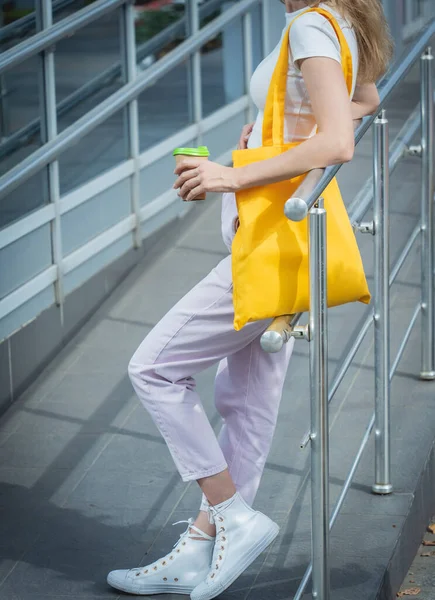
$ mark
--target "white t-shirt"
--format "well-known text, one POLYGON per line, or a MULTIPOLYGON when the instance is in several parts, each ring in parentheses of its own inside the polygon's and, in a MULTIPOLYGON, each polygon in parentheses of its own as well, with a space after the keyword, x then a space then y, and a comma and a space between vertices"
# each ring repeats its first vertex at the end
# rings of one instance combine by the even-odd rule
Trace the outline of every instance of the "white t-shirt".
MULTIPOLYGON (((300 16, 293 24, 290 30, 290 51, 285 108, 285 124, 284 142, 303 141, 314 134, 316 125, 314 115, 303 78, 297 66, 297 60, 317 56, 333 58, 341 64, 340 44, 333 27, 325 17, 315 11, 300 16)), ((283 37, 290 22, 307 8, 285 14, 286 22, 281 37, 276 47, 259 65, 252 76, 250 88, 251 97, 258 110, 257 118, 248 142, 248 148, 260 147, 262 143, 263 112, 272 75, 277 62, 283 37)), ((235 231, 234 226, 237 215, 236 203, 234 194, 224 194, 222 209, 222 231, 225 243, 230 250, 235 231)), ((353 72, 352 96, 355 89, 358 67, 358 49, 355 33, 348 23, 335 11, 326 4, 320 3, 320 7, 331 13, 336 19, 346 39, 352 56, 353 72)))
MULTIPOLYGON (((317 12, 311 12, 303 15, 294 22, 290 30, 290 56, 287 83, 287 91, 285 109, 285 125, 284 138, 286 143, 291 142, 302 141, 314 134, 316 123, 304 81, 300 71, 295 64, 299 60, 315 56, 332 58, 341 64, 341 56, 339 40, 332 26, 327 19, 317 12)), ((270 83, 278 58, 283 37, 290 22, 307 8, 290 13, 286 13, 286 23, 279 42, 275 48, 260 64, 252 76, 250 88, 251 97, 258 110, 256 122, 248 143, 249 148, 262 146, 262 135, 263 113, 270 83)), ((353 72, 353 79, 352 96, 355 88, 358 64, 358 50, 356 37, 352 28, 340 15, 322 2, 319 6, 332 14, 336 19, 346 39, 352 56, 353 72)))

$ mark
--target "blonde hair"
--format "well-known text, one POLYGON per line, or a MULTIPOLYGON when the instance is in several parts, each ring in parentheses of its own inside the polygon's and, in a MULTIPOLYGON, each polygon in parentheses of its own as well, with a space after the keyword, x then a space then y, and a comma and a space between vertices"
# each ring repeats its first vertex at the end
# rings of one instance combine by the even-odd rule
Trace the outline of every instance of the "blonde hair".
MULTIPOLYGON (((376 82, 387 70, 393 54, 393 43, 387 22, 381 5, 380 0, 322 0, 324 4, 329 5, 345 18, 354 29, 357 40, 359 54, 358 83, 369 83, 376 82)), ((314 7, 320 5, 320 0, 306 0, 307 6, 314 7)))

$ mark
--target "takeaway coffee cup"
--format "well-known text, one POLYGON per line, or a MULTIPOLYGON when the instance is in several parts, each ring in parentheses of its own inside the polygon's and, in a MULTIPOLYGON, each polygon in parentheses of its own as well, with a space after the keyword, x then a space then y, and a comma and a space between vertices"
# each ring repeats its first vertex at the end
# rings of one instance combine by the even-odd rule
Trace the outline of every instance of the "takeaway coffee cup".
MULTIPOLYGON (((177 165, 186 157, 194 157, 200 160, 208 160, 209 154, 208 148, 205 146, 200 146, 197 148, 176 148, 173 153, 174 157, 175 155, 176 165, 177 165)), ((204 193, 193 200, 206 200, 206 194, 204 193)))

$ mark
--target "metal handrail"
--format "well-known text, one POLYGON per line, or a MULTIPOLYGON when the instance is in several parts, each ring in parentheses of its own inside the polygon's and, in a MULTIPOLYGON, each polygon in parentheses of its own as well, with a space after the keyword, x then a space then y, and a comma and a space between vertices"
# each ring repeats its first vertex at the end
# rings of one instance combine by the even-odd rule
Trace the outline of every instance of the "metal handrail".
MULTIPOLYGON (((379 84, 380 105, 374 114, 364 118, 355 133, 355 144, 356 146, 372 125, 392 93, 418 60, 432 38, 435 34, 435 17, 426 27, 418 40, 412 47, 402 62, 396 62, 379 84)), ((296 191, 293 197, 286 202, 285 213, 289 218, 293 219, 293 213, 297 218, 293 220, 301 220, 314 205, 325 189, 338 172, 342 165, 337 165, 323 169, 316 169, 300 192, 296 191), (306 203, 306 209, 301 202, 306 203)))
MULTIPOLYGON (((389 161, 389 165, 390 173, 393 173, 400 160, 409 149, 410 144, 417 131, 421 121, 420 112, 420 107, 418 104, 414 110, 406 121, 391 145, 389 161)), ((373 198, 373 179, 371 176, 356 196, 348 208, 349 216, 352 224, 356 226, 367 211, 373 198)))
MULTIPOLYGON (((57 106, 56 111, 58 117, 66 113, 77 105, 100 91, 103 87, 111 85, 122 73, 121 63, 118 61, 64 99, 57 106)), ((159 51, 185 31, 187 23, 186 17, 184 16, 146 42, 138 46, 136 53, 136 62, 140 61, 145 57, 159 51)), ((7 155, 23 145, 29 137, 33 136, 40 130, 41 122, 40 118, 36 118, 7 138, 0 146, 0 158, 7 155)), ((199 8, 200 19, 207 18, 226 1, 224 0, 210 0, 199 8)))
MULTIPOLYGON (((5 26, 0 29, 0 43, 4 42, 17 36, 17 32, 19 34, 35 27, 36 27, 36 16, 35 12, 33 12, 5 26)), ((77 0, 55 0, 52 5, 53 13, 58 12, 66 8, 70 5, 75 3, 77 0)))
MULTIPOLYGON (((201 48, 205 43, 212 39, 226 27, 234 19, 246 13, 254 6, 259 4, 261 0, 243 0, 200 30, 198 34, 187 40, 139 76, 132 82, 125 85, 61 133, 55 138, 38 149, 0 178, 0 198, 10 192, 39 171, 43 167, 59 157, 61 153, 73 145, 134 99, 147 88, 201 48)), ((122 4, 127 0, 108 0, 113 3, 122 4)))
MULTIPOLYGON (((310 171, 294 194, 285 204, 284 211, 287 217, 293 221, 300 221, 306 218, 309 210, 316 202, 342 165, 331 167, 317 168, 310 171)), ((403 64, 396 62, 389 71, 390 77, 385 75, 380 85, 380 105, 375 114, 365 118, 355 131, 355 144, 357 144, 373 123, 393 90, 403 79, 421 55, 429 40, 435 33, 435 18, 427 27, 420 38, 414 45, 403 64)), ((406 121, 393 143, 389 160, 390 173, 394 170, 402 157, 416 132, 420 123, 420 106, 418 105, 406 121)), ((275 323, 262 335, 261 342, 262 348, 267 352, 278 352, 290 337, 298 337, 299 333, 295 328, 301 316, 300 314, 285 326, 283 321, 275 328, 275 323)), ((357 226, 359 221, 367 211, 373 198, 373 178, 369 178, 352 203, 349 209, 350 219, 353 225, 357 226)))
MULTIPOLYGON (((311 430, 302 441, 303 448, 311 441, 312 544, 312 560, 303 577, 294 599, 301 600, 311 575, 313 584, 312 594, 322 600, 330 599, 328 551, 329 533, 341 508, 372 430, 376 427, 375 444, 375 480, 371 490, 378 495, 392 493, 390 445, 390 383, 396 371, 417 319, 421 316, 421 342, 422 352, 420 378, 424 380, 435 380, 434 333, 434 231, 433 227, 434 199, 434 109, 433 68, 434 58, 429 43, 435 32, 435 18, 424 32, 408 56, 394 71, 390 79, 385 78, 381 87, 381 103, 378 111, 358 128, 355 138, 356 144, 368 129, 373 124, 373 176, 364 187, 353 203, 354 220, 361 230, 374 235, 374 292, 373 313, 365 320, 329 391, 327 383, 328 354, 325 348, 327 341, 326 315, 321 326, 322 311, 326 313, 326 256, 328 251, 324 230, 320 252, 318 243, 320 224, 315 225, 322 202, 322 193, 341 165, 330 169, 312 171, 294 196, 286 204, 286 214, 290 220, 300 221, 308 211, 309 221, 310 275, 310 306, 308 332, 305 338, 310 342, 310 378, 312 411, 311 430), (375 381, 375 410, 328 524, 329 510, 329 488, 325 483, 329 476, 328 435, 328 406, 372 323, 374 327, 375 381), (400 159, 407 155, 421 156, 422 164, 421 197, 421 217, 394 266, 390 268, 389 180, 400 159), (389 290, 417 239, 421 240, 421 297, 414 311, 394 360, 390 365, 390 313, 389 290), (390 153, 389 124, 384 106, 389 96, 418 58, 420 62, 420 103, 407 120, 393 144, 390 153), (373 221, 360 225, 358 221, 366 212, 373 199, 373 221), (409 145, 421 122, 421 144, 413 147, 409 145), (318 548, 327 548, 319 555, 318 548)), ((285 343, 290 336, 300 338, 298 328, 282 331, 278 325, 286 321, 281 317, 271 324, 271 333, 275 336, 281 332, 281 342, 285 343)))

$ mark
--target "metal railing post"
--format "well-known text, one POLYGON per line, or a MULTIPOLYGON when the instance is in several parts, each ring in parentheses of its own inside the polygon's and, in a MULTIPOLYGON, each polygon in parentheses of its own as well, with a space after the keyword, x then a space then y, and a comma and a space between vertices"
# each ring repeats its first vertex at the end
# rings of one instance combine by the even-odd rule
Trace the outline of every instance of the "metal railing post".
MULTIPOLYGON (((140 153, 139 134, 138 99, 134 98, 128 104, 126 108, 126 129, 128 153, 129 158, 133 160, 134 168, 133 172, 130 178, 131 194, 131 210, 135 217, 135 227, 133 231, 134 247, 139 248, 142 242, 140 211, 140 193, 139 184, 140 174, 139 157, 140 153)), ((133 1, 129 1, 120 8, 121 40, 121 61, 125 82, 130 83, 134 81, 137 75, 136 56, 136 48, 133 1)))
POLYGON ((422 342, 422 360, 420 377, 424 380, 435 380, 434 345, 434 279, 433 275, 434 263, 434 228, 433 224, 434 172, 434 134, 433 77, 432 73, 433 63, 433 55, 429 46, 422 56, 420 61, 421 75, 421 97, 422 149, 422 186, 421 209, 421 228, 422 236, 421 257, 422 265, 421 296, 422 316, 421 320, 422 330, 421 336, 422 342))
POLYGON ((372 487, 373 492, 379 494, 388 494, 392 492, 392 487, 390 479, 390 358, 389 335, 389 297, 390 293, 389 278, 389 148, 388 125, 385 110, 382 110, 378 118, 373 123, 373 175, 374 197, 374 231, 375 235, 374 270, 375 285, 374 302, 375 369, 375 481, 372 487))
MULTIPOLYGON (((202 91, 201 64, 201 50, 199 49, 189 58, 188 79, 188 97, 190 121, 199 125, 202 119, 203 114, 202 91)), ((199 9, 198 0, 187 0, 186 4, 187 18, 187 32, 189 37, 197 34, 200 28, 199 9)), ((202 140, 202 133, 198 129, 197 144, 201 146, 202 140)))
MULTIPOLYGON (((63 260, 61 226, 59 168, 58 160, 52 160, 47 166, 48 185, 47 189, 49 201, 54 205, 54 218, 51 222, 51 237, 53 262, 57 270, 56 280, 54 285, 56 302, 60 308, 60 318, 63 325, 63 305, 64 301, 63 272, 63 260)), ((57 137, 56 95, 55 80, 54 47, 45 49, 41 53, 41 102, 40 106, 41 116, 41 141, 46 144, 57 137)), ((52 27, 52 4, 43 0, 37 0, 35 6, 37 23, 40 30, 52 27)))
POLYGON ((310 342, 311 427, 311 489, 312 511, 312 557, 313 571, 312 575, 313 589, 312 596, 318 600, 330 600, 329 549, 329 439, 328 392, 327 310, 326 212, 323 208, 312 208, 309 213, 310 292, 310 311, 309 320, 310 342))
POLYGON ((246 112, 246 122, 251 123, 254 118, 254 111, 250 93, 250 83, 253 71, 253 56, 252 33, 252 15, 248 11, 243 18, 243 33, 244 55, 245 90, 245 93, 248 97, 248 104, 246 112))

